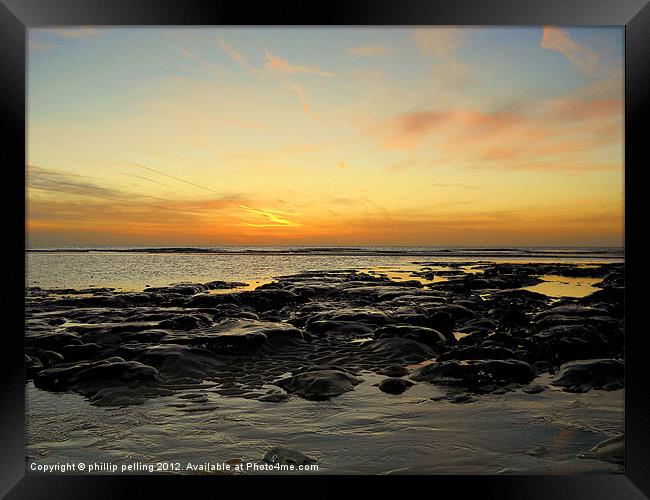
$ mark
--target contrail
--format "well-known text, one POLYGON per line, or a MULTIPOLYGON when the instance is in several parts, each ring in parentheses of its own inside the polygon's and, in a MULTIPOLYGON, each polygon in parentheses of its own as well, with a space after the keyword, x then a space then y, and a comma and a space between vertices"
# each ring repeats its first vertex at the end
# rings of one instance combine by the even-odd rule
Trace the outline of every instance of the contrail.
POLYGON ((156 173, 187 184, 208 191, 221 195, 222 193, 207 187, 200 185, 194 183, 174 176, 154 169, 132 161, 126 160, 130 163, 139 167, 156 173))
POLYGON ((164 186, 166 186, 165 184, 155 180, 142 176, 136 174, 121 172, 124 175, 126 175, 142 179, 164 186))

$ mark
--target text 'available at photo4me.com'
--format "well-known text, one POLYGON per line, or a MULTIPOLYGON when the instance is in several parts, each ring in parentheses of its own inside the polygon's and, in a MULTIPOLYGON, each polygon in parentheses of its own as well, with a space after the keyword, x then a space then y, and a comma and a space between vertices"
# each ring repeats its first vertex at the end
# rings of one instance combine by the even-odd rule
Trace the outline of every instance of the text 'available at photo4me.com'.
POLYGON ((318 471, 318 464, 294 464, 266 463, 235 461, 227 462, 208 462, 198 463, 188 462, 184 463, 178 462, 158 462, 148 463, 136 462, 119 464, 108 462, 68 462, 49 464, 41 464, 34 462, 29 464, 28 471, 35 473, 62 474, 67 473, 79 474, 88 473, 118 474, 125 473, 217 473, 270 472, 308 472, 318 471))

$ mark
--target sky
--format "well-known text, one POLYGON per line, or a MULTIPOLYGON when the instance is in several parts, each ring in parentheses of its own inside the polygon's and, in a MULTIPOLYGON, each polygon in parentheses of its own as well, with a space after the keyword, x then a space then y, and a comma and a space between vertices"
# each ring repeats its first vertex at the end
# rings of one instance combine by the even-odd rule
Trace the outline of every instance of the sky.
POLYGON ((623 246, 623 28, 539 27, 512 28, 419 27, 409 28, 65 28, 28 30, 27 183, 27 237, 29 245, 419 245, 623 246))

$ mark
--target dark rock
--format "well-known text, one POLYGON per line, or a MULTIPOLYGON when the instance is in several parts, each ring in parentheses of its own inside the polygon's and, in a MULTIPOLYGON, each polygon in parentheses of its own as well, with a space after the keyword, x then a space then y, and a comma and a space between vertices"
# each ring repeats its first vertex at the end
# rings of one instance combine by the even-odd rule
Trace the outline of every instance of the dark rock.
POLYGON ((325 400, 337 396, 346 392, 354 390, 354 386, 362 382, 364 380, 339 370, 316 370, 302 373, 277 381, 276 384, 288 392, 309 400, 325 400))
POLYGON ((296 450, 288 448, 278 447, 274 447, 263 456, 263 461, 271 465, 275 464, 298 465, 304 465, 316 463, 316 460, 296 450))
POLYGON ((406 375, 410 372, 405 367, 398 365, 390 365, 378 371, 377 373, 391 377, 401 377, 406 375))
POLYGON ((429 326, 443 334, 448 340, 455 340, 453 333, 455 326, 455 320, 449 312, 443 311, 435 311, 431 314, 430 319, 429 326))
POLYGON ((590 459, 597 459, 617 464, 623 465, 625 460, 625 434, 621 434, 605 440, 597 444, 589 451, 580 455, 579 458, 590 459))
POLYGON ((624 362, 613 359, 597 359, 595 360, 586 360, 574 361, 563 364, 558 371, 553 380, 552 384, 561 387, 568 392, 585 392, 592 389, 613 390, 624 388, 624 362))
POLYGON ((373 340, 362 345, 359 349, 363 354, 370 355, 377 355, 389 362, 418 363, 432 357, 436 354, 429 346, 413 340, 397 337, 387 337, 373 340))
POLYGON ((430 328, 407 325, 390 325, 378 328, 374 334, 376 338, 385 338, 396 337, 414 340, 430 347, 434 348, 446 343, 446 338, 439 332, 430 328))
POLYGON ((444 353, 437 357, 437 361, 456 360, 466 360, 511 359, 515 358, 514 352, 506 348, 498 347, 466 346, 468 347, 459 347, 444 353))
POLYGON ((381 391, 386 393, 393 394, 397 395, 402 393, 415 384, 414 383, 404 379, 398 378, 388 378, 381 381, 378 386, 381 391))
POLYGON ((160 381, 158 371, 154 368, 135 361, 127 361, 117 356, 94 362, 68 363, 41 371, 34 376, 34 385, 39 388, 54 391, 60 391, 73 390, 87 396, 95 395, 102 389, 106 387, 134 387, 146 385, 158 385, 160 381))
POLYGON ((374 329, 373 327, 361 322, 353 321, 329 320, 310 321, 306 327, 309 332, 316 334, 322 334, 338 336, 367 337, 373 335, 374 329))
POLYGON ((446 361, 433 363, 418 369, 411 373, 410 378, 417 381, 426 381, 441 384, 461 385, 470 388, 480 388, 495 385, 506 385, 512 383, 529 383, 535 376, 533 368, 526 362, 515 360, 475 360, 471 361, 446 361))
POLYGON ((241 319, 227 320, 207 328, 194 330, 183 334, 177 334, 170 336, 168 342, 173 343, 191 345, 227 354, 235 354, 250 353, 264 346, 285 345, 292 342, 303 341, 303 336, 299 329, 289 324, 241 319))

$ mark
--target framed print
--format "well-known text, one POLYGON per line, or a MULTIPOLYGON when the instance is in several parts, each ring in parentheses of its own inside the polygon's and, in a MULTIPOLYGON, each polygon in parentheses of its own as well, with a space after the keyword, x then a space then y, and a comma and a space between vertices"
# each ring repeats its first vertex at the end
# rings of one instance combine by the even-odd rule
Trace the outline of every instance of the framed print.
POLYGON ((643 319, 647 265, 642 147, 647 118, 649 8, 644 1, 333 2, 311 11, 289 1, 252 8, 231 2, 128 2, 2 0, 2 103, 8 174, 7 245, 25 265, 8 262, 4 376, 2 494, 9 498, 110 497, 135 494, 144 482, 185 492, 187 481, 222 481, 242 489, 309 488, 331 496, 364 480, 393 496, 412 486, 502 498, 643 498, 649 493, 647 327, 643 319))

